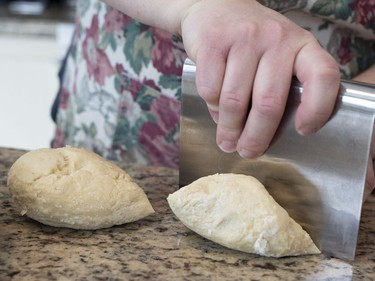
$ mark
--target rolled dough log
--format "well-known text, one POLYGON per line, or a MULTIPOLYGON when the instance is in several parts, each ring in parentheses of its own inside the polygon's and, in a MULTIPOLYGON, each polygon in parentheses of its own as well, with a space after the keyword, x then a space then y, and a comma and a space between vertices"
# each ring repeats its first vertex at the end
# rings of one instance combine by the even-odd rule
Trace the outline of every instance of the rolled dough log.
POLYGON ((128 174, 114 164, 91 152, 82 149, 69 147, 54 149, 40 149, 29 152, 20 157, 12 166, 8 175, 8 186, 16 206, 22 215, 25 215, 44 224, 59 227, 65 227, 77 229, 100 229, 135 221, 153 213, 154 211, 145 193, 132 179, 128 174))
POLYGON ((169 205, 174 213, 185 226, 202 236, 226 247, 245 252, 274 257, 291 256, 320 253, 307 232, 303 230, 271 196, 260 182, 255 177, 237 174, 217 174, 201 178, 171 194, 167 198, 169 205))

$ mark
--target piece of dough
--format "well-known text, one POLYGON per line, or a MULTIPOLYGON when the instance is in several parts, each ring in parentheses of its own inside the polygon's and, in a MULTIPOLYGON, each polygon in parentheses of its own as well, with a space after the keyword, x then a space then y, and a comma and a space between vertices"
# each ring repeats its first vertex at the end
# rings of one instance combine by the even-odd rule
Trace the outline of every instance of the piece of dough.
POLYGON ((44 224, 59 227, 65 227, 77 229, 100 229, 135 221, 155 212, 143 190, 135 183, 129 175, 117 166, 94 153, 83 149, 68 147, 54 149, 40 149, 29 152, 20 157, 12 166, 8 175, 8 186, 17 207, 21 213, 44 224))
POLYGON ((206 238, 229 248, 245 252, 274 257, 290 256, 320 253, 307 232, 306 233, 271 196, 260 182, 253 177, 239 174, 216 174, 207 177, 203 177, 169 195, 167 199, 172 210, 182 223, 195 232, 206 238))

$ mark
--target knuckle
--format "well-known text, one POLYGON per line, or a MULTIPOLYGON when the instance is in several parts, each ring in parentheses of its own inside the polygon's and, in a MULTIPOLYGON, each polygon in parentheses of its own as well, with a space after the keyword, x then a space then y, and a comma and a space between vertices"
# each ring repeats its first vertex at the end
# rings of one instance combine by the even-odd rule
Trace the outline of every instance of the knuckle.
POLYGON ((218 128, 217 129, 217 140, 224 140, 237 141, 239 137, 241 132, 241 128, 235 126, 231 126, 228 124, 219 124, 218 128))
POLYGON ((204 52, 203 53, 216 58, 225 58, 227 53, 227 48, 225 48, 225 45, 221 44, 220 45, 220 41, 216 41, 212 39, 208 39, 205 41, 205 45, 201 47, 200 51, 204 52))
POLYGON ((336 82, 338 83, 340 79, 340 70, 338 65, 335 59, 325 50, 318 44, 313 43, 303 47, 302 51, 303 50, 307 49, 305 56, 308 52, 311 54, 315 55, 316 59, 310 61, 309 69, 309 73, 310 79, 313 79, 317 81, 322 81, 325 83, 329 82, 331 84, 336 82))
POLYGON ((299 32, 299 29, 293 29, 291 32, 291 28, 289 25, 279 21, 275 20, 270 20, 264 23, 264 32, 268 34, 272 34, 272 36, 269 36, 268 43, 271 46, 280 50, 284 48, 296 49, 295 48, 295 47, 298 41, 294 39, 300 37, 295 34, 299 32))
POLYGON ((212 29, 206 32, 202 41, 202 45, 200 45, 199 51, 205 54, 207 54, 214 57, 225 57, 227 52, 227 47, 224 43, 223 45, 222 35, 222 31, 216 29, 212 30, 212 29))
POLYGON ((282 100, 281 96, 277 94, 266 94, 268 95, 263 95, 255 102, 254 100, 254 105, 252 109, 250 110, 254 110, 259 114, 268 118, 276 118, 282 115, 284 108, 284 103, 282 100))
POLYGON ((310 30, 304 28, 300 28, 299 30, 299 34, 301 38, 302 38, 306 41, 312 41, 316 42, 317 40, 316 38, 310 30))
POLYGON ((280 40, 283 39, 285 39, 286 31, 285 25, 281 23, 281 22, 273 20, 269 20, 265 23, 265 27, 267 31, 270 34, 272 34, 272 37, 280 40))
POLYGON ((208 85, 203 84, 199 83, 199 85, 197 82, 197 87, 199 95, 201 96, 203 100, 204 100, 208 103, 215 103, 218 101, 219 93, 216 89, 208 85))
POLYGON ((328 81, 334 81, 338 82, 340 79, 340 73, 339 68, 336 62, 332 60, 327 60, 325 65, 324 66, 324 67, 321 66, 318 71, 319 77, 318 79, 320 79, 328 81))
POLYGON ((248 109, 248 105, 245 101, 242 96, 238 94, 234 91, 226 91, 221 94, 220 102, 220 106, 222 110, 224 110, 228 112, 242 112, 248 109))
POLYGON ((254 38, 254 34, 255 35, 259 33, 259 28, 257 24, 251 21, 244 21, 240 23, 236 28, 238 30, 238 34, 241 34, 241 37, 244 38, 254 38))

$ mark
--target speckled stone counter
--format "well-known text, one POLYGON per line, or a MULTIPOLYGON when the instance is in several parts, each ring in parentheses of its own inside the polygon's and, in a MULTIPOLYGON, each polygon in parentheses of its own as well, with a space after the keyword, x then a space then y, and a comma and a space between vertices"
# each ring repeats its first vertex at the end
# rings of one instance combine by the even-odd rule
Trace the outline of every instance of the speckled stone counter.
POLYGON ((137 222, 102 230, 92 231, 81 231, 48 227, 16 213, 6 185, 7 174, 11 164, 24 152, 0 147, 0 281, 16 280, 187 280, 375 280, 375 196, 372 196, 364 206, 360 230, 356 260, 351 263, 321 255, 277 259, 261 257, 226 249, 195 234, 180 223, 171 212, 165 198, 178 188, 178 171, 163 168, 123 166, 144 189, 157 213, 137 222))

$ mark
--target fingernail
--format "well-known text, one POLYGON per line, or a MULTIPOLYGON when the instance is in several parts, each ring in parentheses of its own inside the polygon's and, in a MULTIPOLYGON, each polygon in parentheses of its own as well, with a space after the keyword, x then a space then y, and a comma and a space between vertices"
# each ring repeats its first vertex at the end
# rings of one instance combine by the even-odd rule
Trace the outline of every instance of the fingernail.
POLYGON ((218 118, 219 116, 218 112, 211 112, 211 117, 212 115, 213 120, 217 125, 218 122, 218 118))
POLYGON ((260 156, 260 154, 253 151, 252 151, 245 149, 240 149, 238 152, 241 157, 247 159, 251 159, 256 158, 260 156))
POLYGON ((298 127, 297 131, 300 135, 304 136, 308 136, 314 134, 318 129, 314 127, 307 126, 303 126, 299 128, 298 127))
POLYGON ((219 144, 220 149, 225 152, 229 153, 230 152, 234 152, 236 149, 236 144, 235 142, 227 141, 221 141, 219 144))

